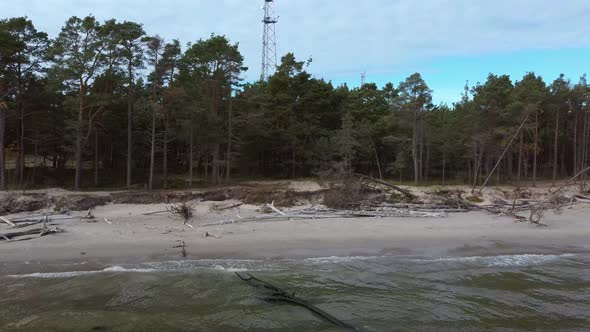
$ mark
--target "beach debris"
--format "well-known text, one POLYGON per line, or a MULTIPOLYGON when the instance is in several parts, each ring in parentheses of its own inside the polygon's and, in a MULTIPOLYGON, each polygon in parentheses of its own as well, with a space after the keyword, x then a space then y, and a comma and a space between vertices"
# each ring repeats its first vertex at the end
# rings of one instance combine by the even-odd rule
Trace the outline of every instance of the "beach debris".
POLYGON ((170 213, 170 211, 168 210, 159 210, 161 211, 157 211, 140 214, 146 216, 158 214, 165 213, 170 213))
POLYGON ((84 218, 82 217, 70 216, 70 213, 66 214, 63 212, 50 212, 52 213, 34 214, 29 214, 29 215, 17 218, 12 218, 11 221, 16 224, 20 227, 26 227, 28 223, 34 224, 39 223, 44 221, 48 223, 51 218, 51 221, 70 220, 84 218))
POLYGON ((374 183, 388 187, 397 191, 401 193, 407 197, 407 198, 414 199, 416 198, 416 196, 408 190, 392 184, 369 176, 357 173, 352 174, 358 177, 359 177, 361 181, 366 180, 368 180, 374 183))
POLYGON ((236 203, 238 204, 233 204, 229 206, 225 206, 222 204, 212 204, 210 210, 216 212, 217 212, 234 209, 244 205, 244 203, 236 203))
POLYGON ((11 226, 13 227, 17 226, 14 223, 6 218, 2 217, 0 217, 0 221, 2 221, 11 226))
POLYGON ((269 204, 266 204, 267 207, 273 211, 281 215, 281 216, 285 216, 287 215, 280 210, 274 206, 274 201, 269 204))
POLYGON ((308 219, 312 220, 342 218, 375 218, 398 217, 427 218, 446 218, 449 212, 466 212, 470 210, 449 208, 442 206, 433 206, 403 205, 399 207, 395 205, 385 204, 375 206, 362 206, 356 209, 351 210, 323 208, 308 208, 278 213, 278 212, 250 217, 235 219, 230 219, 199 225, 200 227, 226 225, 226 224, 265 221, 288 220, 304 220, 308 219))
POLYGON ((237 272, 234 273, 241 279, 257 289, 261 289, 268 293, 264 300, 271 303, 287 303, 303 307, 322 319, 340 328, 352 331, 361 331, 351 325, 344 322, 321 309, 300 298, 295 296, 295 293, 290 293, 272 284, 257 278, 248 273, 244 276, 237 272))
POLYGON ((579 194, 573 196, 575 197, 575 198, 579 200, 586 201, 590 201, 590 197, 589 197, 579 194))
POLYGON ((186 255, 185 242, 181 239, 176 241, 176 242, 180 243, 172 247, 175 248, 181 248, 182 251, 181 252, 183 258, 186 258, 187 254, 186 255))
POLYGON ((33 239, 38 237, 42 237, 49 234, 55 234, 64 232, 64 230, 58 227, 52 229, 44 225, 43 228, 37 228, 24 231, 0 234, 0 240, 6 240, 7 242, 20 241, 28 240, 33 239), (14 239, 27 235, 37 235, 37 237, 31 237, 18 239, 14 239))
POLYGON ((186 202, 181 202, 183 203, 179 203, 171 205, 168 209, 168 210, 171 214, 181 216, 184 221, 184 225, 188 225, 189 220, 194 216, 195 206, 186 202))
POLYGON ((208 232, 205 232, 204 236, 205 238, 209 237, 213 237, 219 239, 222 237, 220 235, 216 235, 208 232))

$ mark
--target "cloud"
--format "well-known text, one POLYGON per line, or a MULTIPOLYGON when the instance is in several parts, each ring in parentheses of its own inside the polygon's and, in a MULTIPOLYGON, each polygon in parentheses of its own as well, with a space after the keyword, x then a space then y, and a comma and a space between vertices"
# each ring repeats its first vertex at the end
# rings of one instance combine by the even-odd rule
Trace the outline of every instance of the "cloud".
MULTIPOLYGON (((461 0, 373 0, 369 1, 347 0, 330 1, 294 0, 276 0, 276 12, 280 17, 277 26, 277 38, 279 55, 292 50, 300 60, 313 56, 312 73, 327 78, 360 73, 364 70, 375 72, 396 72, 440 57, 477 55, 535 49, 550 49, 584 47, 590 46, 590 25, 586 23, 590 14, 590 1, 584 0, 557 1, 551 0, 507 0, 485 1, 461 0)), ((167 39, 179 38, 183 44, 207 37, 210 33, 225 34, 233 41, 238 42, 250 68, 247 79, 257 78, 260 68, 262 22, 261 0, 171 0, 167 1, 115 0, 39 0, 15 2, 8 0, 0 0, 4 16, 28 15, 39 28, 55 36, 67 18, 73 15, 84 16, 91 13, 102 20, 113 17, 119 20, 131 20, 143 23, 149 34, 159 34, 167 39)))

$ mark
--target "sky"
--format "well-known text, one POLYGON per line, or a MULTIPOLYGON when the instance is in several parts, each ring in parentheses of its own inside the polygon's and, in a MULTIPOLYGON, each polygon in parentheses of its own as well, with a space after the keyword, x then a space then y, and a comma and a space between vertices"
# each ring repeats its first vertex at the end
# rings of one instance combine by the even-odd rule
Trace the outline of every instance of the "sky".
MULTIPOLYGON (((574 82, 584 73, 589 72, 590 50, 590 1, 586 0, 366 0, 275 0, 275 11, 280 20, 276 26, 278 54, 293 52, 299 60, 314 59, 308 70, 316 77, 331 81, 336 85, 345 83, 352 87, 360 85, 361 73, 366 72, 366 80, 381 85, 390 82, 397 84, 412 73, 420 72, 432 90, 435 103, 449 103, 459 100, 467 80, 470 85, 485 81, 488 73, 507 74, 517 81, 527 72, 533 71, 549 82, 563 73, 574 82)), ((238 42, 249 70, 243 77, 249 81, 257 80, 261 71, 262 0, 54 0, 0 0, 1 17, 28 16, 39 30, 46 31, 52 38, 57 35, 67 18, 74 15, 82 17, 91 14, 101 21, 112 18, 140 22, 148 34, 158 34, 167 40, 179 39, 183 45, 207 37, 212 33, 225 35, 233 42, 238 42)))

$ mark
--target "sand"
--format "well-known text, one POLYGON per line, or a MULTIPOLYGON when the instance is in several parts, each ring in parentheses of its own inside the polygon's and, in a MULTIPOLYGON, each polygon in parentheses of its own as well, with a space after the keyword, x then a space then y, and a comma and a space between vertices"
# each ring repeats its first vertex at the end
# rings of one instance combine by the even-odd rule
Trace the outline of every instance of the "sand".
MULTIPOLYGON (((549 227, 541 227, 528 223, 515 223, 510 217, 499 217, 481 212, 454 213, 445 218, 378 218, 295 220, 239 223, 205 227, 199 226, 210 222, 259 214, 257 206, 243 205, 237 208, 220 212, 213 210, 211 202, 199 202, 197 206, 197 214, 193 221, 193 227, 185 226, 179 218, 166 213, 147 216, 141 214, 148 212, 165 210, 165 204, 139 205, 112 204, 95 208, 96 223, 83 220, 67 220, 55 222, 65 233, 19 242, 0 242, 0 273, 7 271, 33 271, 49 264, 74 263, 84 266, 164 260, 219 258, 265 258, 341 256, 352 255, 382 255, 386 254, 442 256, 457 255, 484 255, 488 253, 556 253, 585 251, 590 250, 590 204, 583 203, 564 209, 560 216, 548 211, 543 221, 549 227), (185 242, 187 257, 183 259, 180 248, 174 248, 180 239, 185 242), (204 237, 206 231, 221 238, 204 237)), ((0 233, 7 232, 9 225, 0 224, 0 233)), ((228 206, 238 202, 225 201, 223 205, 228 206)), ((78 212, 80 217, 87 212, 78 212)))

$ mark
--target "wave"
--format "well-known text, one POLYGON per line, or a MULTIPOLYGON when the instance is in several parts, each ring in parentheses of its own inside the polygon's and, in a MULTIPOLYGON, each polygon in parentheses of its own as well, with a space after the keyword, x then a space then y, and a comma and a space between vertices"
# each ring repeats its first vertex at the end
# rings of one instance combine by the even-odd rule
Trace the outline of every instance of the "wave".
POLYGON ((302 259, 304 263, 319 264, 335 264, 346 263, 356 261, 368 260, 372 260, 384 257, 386 256, 331 256, 327 257, 319 257, 302 259))
POLYGON ((17 278, 65 278, 76 277, 86 275, 105 273, 147 273, 157 271, 153 269, 133 268, 127 268, 119 266, 112 266, 101 270, 77 271, 56 272, 40 273, 36 273, 17 275, 9 275, 6 277, 17 278))
POLYGON ((9 275, 6 277, 15 278, 69 278, 95 274, 112 273, 143 273, 166 272, 183 272, 199 270, 201 269, 219 271, 231 273, 238 272, 268 271, 281 270, 273 265, 262 264, 264 261, 246 260, 207 260, 181 261, 175 261, 153 262, 140 264, 133 267, 113 266, 100 270, 75 271, 55 272, 36 273, 16 275, 9 275))
POLYGON ((412 261, 425 262, 453 262, 474 264, 478 264, 490 267, 514 267, 534 265, 538 265, 556 260, 576 256, 573 254, 549 255, 535 254, 516 254, 514 255, 482 256, 456 257, 446 257, 435 259, 426 259, 414 260, 412 261))

